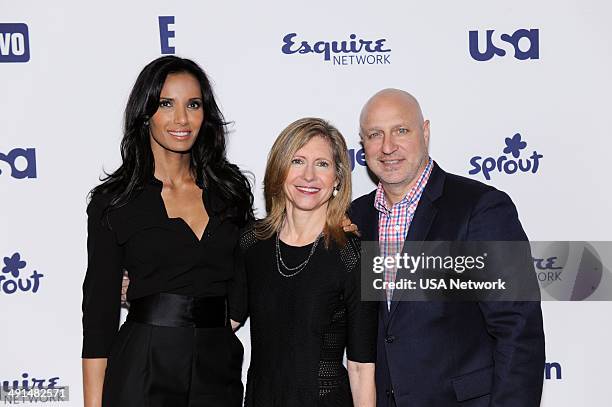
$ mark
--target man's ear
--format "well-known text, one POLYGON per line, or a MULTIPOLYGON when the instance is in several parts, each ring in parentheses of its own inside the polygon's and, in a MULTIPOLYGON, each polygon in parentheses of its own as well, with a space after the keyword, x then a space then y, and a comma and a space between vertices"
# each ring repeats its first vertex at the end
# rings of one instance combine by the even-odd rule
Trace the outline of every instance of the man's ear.
POLYGON ((427 149, 429 148, 430 128, 430 122, 429 120, 425 120, 423 124, 423 134, 425 142, 427 149))

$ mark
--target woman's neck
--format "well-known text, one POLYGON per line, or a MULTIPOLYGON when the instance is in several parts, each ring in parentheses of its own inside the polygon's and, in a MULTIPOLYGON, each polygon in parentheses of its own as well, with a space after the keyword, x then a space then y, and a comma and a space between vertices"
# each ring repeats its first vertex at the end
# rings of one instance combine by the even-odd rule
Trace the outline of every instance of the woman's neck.
POLYGON ((152 148, 155 166, 154 176, 165 184, 170 185, 178 185, 194 182, 190 164, 191 157, 189 153, 178 153, 166 150, 160 146, 153 143, 152 148))
POLYGON ((312 211, 305 211, 297 209, 287 204, 285 221, 281 229, 280 236, 281 240, 288 244, 296 246, 303 246, 314 242, 319 235, 323 230, 326 222, 327 210, 327 205, 324 205, 312 211))

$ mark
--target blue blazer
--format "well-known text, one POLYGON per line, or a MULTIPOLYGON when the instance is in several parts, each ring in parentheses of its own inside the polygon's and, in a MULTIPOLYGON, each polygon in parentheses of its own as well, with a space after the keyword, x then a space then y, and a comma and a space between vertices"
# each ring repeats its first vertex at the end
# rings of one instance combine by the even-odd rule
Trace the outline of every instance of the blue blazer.
MULTIPOLYGON (((392 397, 398 407, 462 406, 467 407, 534 407, 540 405, 545 357, 542 315, 539 301, 525 302, 392 302, 390 312, 385 304, 380 304, 376 377, 378 407, 392 407, 392 397)), ((406 241, 504 241, 527 240, 515 207, 508 195, 477 181, 447 173, 435 164, 412 221, 406 241)), ((354 200, 350 210, 350 219, 359 227, 363 241, 378 241, 378 214, 374 206, 375 191, 354 200)))

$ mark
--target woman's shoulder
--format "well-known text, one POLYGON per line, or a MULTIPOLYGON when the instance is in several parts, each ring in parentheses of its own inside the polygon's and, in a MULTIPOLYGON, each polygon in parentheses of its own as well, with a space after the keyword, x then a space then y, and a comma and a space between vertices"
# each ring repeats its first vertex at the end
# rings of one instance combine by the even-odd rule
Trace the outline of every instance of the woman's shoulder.
POLYGON ((87 208, 87 214, 90 216, 100 216, 111 203, 112 199, 112 194, 105 192, 95 192, 90 195, 90 199, 87 208))
POLYGON ((245 253, 252 249, 254 247, 260 242, 262 241, 257 235, 256 229, 261 220, 256 220, 251 222, 241 230, 239 242, 241 251, 245 253))
POLYGON ((349 232, 345 232, 345 236, 346 240, 344 244, 338 247, 340 258, 343 264, 347 271, 350 271, 357 267, 361 260, 361 240, 359 236, 353 233, 349 232))

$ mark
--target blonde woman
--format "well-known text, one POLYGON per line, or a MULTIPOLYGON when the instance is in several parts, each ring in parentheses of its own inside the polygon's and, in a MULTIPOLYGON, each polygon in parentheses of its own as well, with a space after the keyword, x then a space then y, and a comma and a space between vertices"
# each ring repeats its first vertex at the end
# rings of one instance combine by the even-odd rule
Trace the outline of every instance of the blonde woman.
POLYGON ((243 234, 241 241, 248 285, 248 312, 250 316, 252 356, 249 370, 245 406, 375 406, 374 364, 376 355, 377 303, 360 302, 359 277, 359 239, 342 231, 342 222, 351 200, 350 170, 345 142, 338 130, 324 120, 305 117, 289 125, 276 140, 269 155, 264 181, 267 217, 243 234), (347 370, 342 363, 345 349, 347 354, 347 370))

